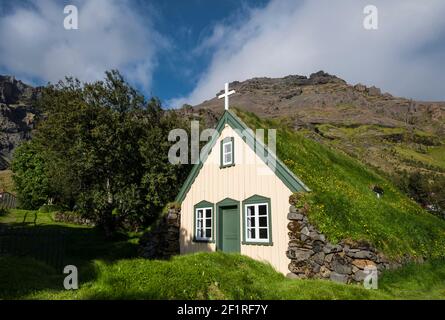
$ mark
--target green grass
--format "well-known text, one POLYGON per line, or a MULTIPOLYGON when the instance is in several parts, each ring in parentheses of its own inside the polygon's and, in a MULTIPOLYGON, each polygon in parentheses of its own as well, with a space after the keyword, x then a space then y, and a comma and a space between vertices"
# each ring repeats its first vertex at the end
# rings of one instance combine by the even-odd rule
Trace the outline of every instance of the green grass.
POLYGON ((9 192, 14 193, 15 189, 14 188, 14 183, 12 177, 12 171, 10 170, 1 170, 0 173, 0 188, 4 190, 9 192))
POLYGON ((405 159, 417 161, 434 167, 445 169, 445 146, 429 147, 425 147, 426 151, 425 153, 421 153, 406 146, 396 146, 395 149, 400 156, 405 159))
POLYGON ((271 266, 237 254, 211 253, 200 253, 175 257, 168 261, 140 259, 136 257, 135 239, 122 237, 112 241, 106 240, 100 232, 92 228, 52 222, 50 214, 38 212, 36 223, 22 223, 24 217, 34 216, 32 212, 15 210, 7 217, 1 217, 0 224, 9 221, 11 226, 26 228, 37 228, 41 233, 56 228, 61 228, 69 235, 70 240, 67 244, 67 264, 77 265, 79 272, 79 290, 66 291, 63 287, 64 274, 61 269, 55 268, 33 258, 5 256, 0 257, 0 299, 441 299, 445 298, 445 261, 435 261, 421 265, 411 265, 395 271, 387 272, 380 278, 378 290, 367 290, 359 285, 344 285, 325 280, 292 280, 275 271, 271 266))
POLYGON ((80 290, 64 290, 62 286, 63 282, 63 274, 33 259, 5 257, 0 259, 0 283, 7 291, 0 290, 0 298, 13 299, 224 299, 437 299, 445 299, 445 262, 441 261, 405 267, 399 270, 387 272, 380 278, 378 290, 368 290, 360 285, 344 285, 325 280, 291 280, 276 272, 271 266, 237 254, 216 253, 199 253, 174 257, 168 261, 137 259, 125 259, 110 263, 99 260, 94 261, 94 277, 86 280, 80 276, 80 290))
POLYGON ((445 257, 445 221, 438 218, 428 213, 401 192, 387 180, 369 169, 358 161, 342 153, 333 150, 323 145, 305 137, 301 134, 290 129, 275 120, 263 120, 250 113, 237 113, 250 128, 277 128, 277 152, 281 160, 300 178, 307 184, 312 191, 307 198, 311 206, 309 218, 331 241, 337 241, 348 238, 354 240, 365 240, 370 242, 389 256, 395 258, 407 254, 413 257, 445 257), (384 196, 378 200, 370 187, 376 184, 384 188, 384 196))

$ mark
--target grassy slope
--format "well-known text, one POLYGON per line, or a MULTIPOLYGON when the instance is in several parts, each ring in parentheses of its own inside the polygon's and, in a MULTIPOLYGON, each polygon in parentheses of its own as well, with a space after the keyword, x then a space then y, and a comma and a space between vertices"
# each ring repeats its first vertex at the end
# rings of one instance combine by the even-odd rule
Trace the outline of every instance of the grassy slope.
POLYGON ((445 256, 445 221, 435 217, 425 211, 399 191, 387 180, 376 174, 354 159, 348 156, 332 150, 290 129, 277 120, 263 120, 250 113, 237 112, 250 128, 277 128, 277 153, 282 161, 313 190, 308 199, 311 203, 310 220, 333 241, 349 238, 355 240, 367 240, 383 251, 389 256, 398 257, 408 253, 412 256, 439 257, 445 256), (377 199, 370 187, 375 184, 383 187, 385 193, 382 199, 377 199))
POLYGON ((92 228, 55 223, 49 213, 37 213, 37 220, 34 226, 34 213, 21 210, 0 218, 0 222, 18 226, 25 220, 24 228, 37 228, 41 233, 52 228, 62 228, 70 237, 67 248, 67 263, 77 265, 79 272, 80 289, 76 291, 67 291, 63 289, 63 277, 62 270, 58 270, 40 261, 27 257, 0 257, 0 299, 243 299, 434 299, 445 299, 445 260, 422 265, 412 265, 396 271, 385 273, 379 282, 379 290, 367 290, 357 285, 343 285, 323 280, 290 280, 273 270, 271 266, 240 255, 219 253, 201 253, 175 257, 169 261, 137 259, 133 238, 121 238, 111 242, 105 240, 101 234, 92 228))
POLYGON ((4 190, 9 192, 14 193, 14 184, 12 178, 12 171, 8 170, 1 170, 0 173, 0 189, 4 189, 4 190))

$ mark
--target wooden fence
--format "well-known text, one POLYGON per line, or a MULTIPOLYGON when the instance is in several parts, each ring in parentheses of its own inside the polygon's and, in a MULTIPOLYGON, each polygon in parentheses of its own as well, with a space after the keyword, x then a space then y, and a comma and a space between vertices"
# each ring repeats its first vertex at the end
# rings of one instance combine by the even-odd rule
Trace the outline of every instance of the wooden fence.
POLYGON ((17 200, 15 196, 12 194, 8 192, 0 192, 0 207, 9 209, 14 208, 16 208, 17 204, 17 200))

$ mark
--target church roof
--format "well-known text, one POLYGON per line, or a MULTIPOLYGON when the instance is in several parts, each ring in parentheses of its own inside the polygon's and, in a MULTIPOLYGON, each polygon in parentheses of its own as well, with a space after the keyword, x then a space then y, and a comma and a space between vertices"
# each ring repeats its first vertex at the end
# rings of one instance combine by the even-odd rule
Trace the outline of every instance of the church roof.
POLYGON ((267 161, 265 153, 261 151, 258 155, 272 170, 279 179, 293 192, 310 191, 310 190, 299 178, 294 175, 292 171, 288 169, 286 165, 279 160, 277 156, 273 153, 264 145, 262 141, 257 140, 255 136, 245 123, 230 110, 226 110, 217 125, 216 130, 218 134, 214 134, 205 146, 203 159, 199 163, 195 164, 186 180, 180 190, 175 201, 181 203, 184 199, 195 179, 199 173, 204 163, 207 159, 208 153, 214 146, 226 124, 232 127, 248 145, 255 153, 255 143, 262 146, 268 154, 268 157, 272 157, 274 160, 275 168, 267 161), (243 136, 240 135, 242 131, 243 136))

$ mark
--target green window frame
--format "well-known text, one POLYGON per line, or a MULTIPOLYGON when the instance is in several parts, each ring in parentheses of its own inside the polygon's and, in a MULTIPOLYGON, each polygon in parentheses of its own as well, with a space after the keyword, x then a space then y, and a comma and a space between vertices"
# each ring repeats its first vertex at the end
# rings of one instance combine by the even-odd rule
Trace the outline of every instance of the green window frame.
POLYGON ((194 206, 193 217, 194 222, 193 227, 193 242, 214 242, 215 236, 214 232, 215 228, 214 227, 215 221, 214 204, 210 202, 203 200, 194 206))
POLYGON ((227 137, 223 139, 222 139, 220 143, 220 168, 224 168, 234 166, 235 164, 235 153, 234 138, 232 137, 227 137), (229 152, 225 152, 228 151, 224 148, 229 145, 230 145, 231 151, 229 152), (231 157, 229 161, 227 160, 226 156, 230 154, 232 156, 231 157))
POLYGON ((270 246, 273 245, 272 236, 271 202, 270 198, 259 195, 254 195, 242 201, 243 217, 243 245, 266 245, 270 246), (264 237, 265 233, 267 237, 264 237))

